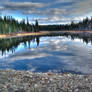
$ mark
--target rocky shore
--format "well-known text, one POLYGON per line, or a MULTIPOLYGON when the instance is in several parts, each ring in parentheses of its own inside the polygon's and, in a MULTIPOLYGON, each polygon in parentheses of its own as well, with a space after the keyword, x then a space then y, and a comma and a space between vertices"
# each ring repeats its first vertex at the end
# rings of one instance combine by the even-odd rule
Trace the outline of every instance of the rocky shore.
POLYGON ((63 74, 59 73, 60 74, 56 73, 50 73, 52 72, 44 73, 35 73, 28 71, 19 71, 11 70, 7 69, 9 70, 0 70, 0 92, 92 92, 92 75, 80 75, 67 73, 63 74))

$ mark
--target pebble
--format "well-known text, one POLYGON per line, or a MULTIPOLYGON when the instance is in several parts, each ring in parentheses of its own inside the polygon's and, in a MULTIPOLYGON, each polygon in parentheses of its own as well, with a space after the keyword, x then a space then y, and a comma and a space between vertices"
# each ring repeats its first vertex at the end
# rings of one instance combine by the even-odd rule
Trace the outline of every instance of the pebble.
POLYGON ((9 69, 7 70, 0 70, 0 92, 92 92, 92 75, 82 75, 67 73, 63 74, 59 73, 54 73, 50 72, 46 73, 35 73, 28 71, 17 71, 9 69))

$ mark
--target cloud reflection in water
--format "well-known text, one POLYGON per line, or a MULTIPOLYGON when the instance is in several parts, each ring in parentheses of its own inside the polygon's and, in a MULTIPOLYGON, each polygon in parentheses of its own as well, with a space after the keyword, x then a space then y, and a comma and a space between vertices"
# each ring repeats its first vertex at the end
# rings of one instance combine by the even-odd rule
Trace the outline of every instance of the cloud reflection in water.
POLYGON ((28 70, 36 72, 45 72, 49 71, 64 72, 78 73, 87 74, 92 73, 92 48, 91 44, 89 44, 87 45, 80 40, 79 39, 75 39, 73 42, 72 40, 65 37, 42 37, 40 40, 41 45, 39 47, 35 47, 23 49, 23 51, 19 51, 14 53, 15 54, 10 54, 9 57, 5 58, 0 60, 0 68, 3 69, 10 68, 18 70, 28 70))

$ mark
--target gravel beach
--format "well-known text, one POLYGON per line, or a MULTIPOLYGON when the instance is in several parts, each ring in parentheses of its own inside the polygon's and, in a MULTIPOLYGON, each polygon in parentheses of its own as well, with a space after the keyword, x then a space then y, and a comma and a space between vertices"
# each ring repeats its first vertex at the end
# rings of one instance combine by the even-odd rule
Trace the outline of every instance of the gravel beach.
POLYGON ((44 73, 35 73, 28 71, 18 71, 7 69, 9 70, 0 70, 0 92, 92 92, 92 75, 80 75, 67 73, 63 74, 59 73, 50 73, 52 72, 44 73))

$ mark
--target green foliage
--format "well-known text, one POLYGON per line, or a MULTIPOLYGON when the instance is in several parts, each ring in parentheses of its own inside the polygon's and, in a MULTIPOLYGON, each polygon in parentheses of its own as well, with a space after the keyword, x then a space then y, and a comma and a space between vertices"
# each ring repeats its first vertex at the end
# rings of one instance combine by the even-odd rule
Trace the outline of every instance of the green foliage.
POLYGON ((35 26, 30 24, 29 25, 29 21, 27 17, 27 24, 24 19, 20 22, 19 22, 10 16, 5 16, 3 17, 4 18, 0 17, 0 34, 8 34, 22 32, 37 32, 38 28, 38 21, 35 22, 37 22, 35 26), (37 28, 37 29, 36 30, 36 28, 37 28))
POLYGON ((61 31, 66 31, 64 30, 68 31, 69 29, 69 31, 76 30, 77 31, 78 30, 82 31, 80 30, 92 30, 92 17, 90 20, 87 16, 87 18, 83 19, 83 21, 79 21, 78 23, 73 22, 73 20, 70 24, 60 25, 40 25, 39 28, 41 32, 41 30, 44 31, 42 30, 52 31, 56 31, 60 30, 61 31))
POLYGON ((22 32, 38 32, 42 30, 43 31, 47 31, 45 30, 50 31, 54 31, 61 30, 59 31, 72 30, 92 30, 92 17, 90 20, 88 17, 84 19, 82 20, 84 21, 80 21, 77 23, 73 22, 73 20, 70 24, 60 25, 39 25, 37 20, 36 19, 35 24, 30 24, 28 18, 27 18, 26 22, 24 19, 20 22, 19 22, 10 16, 5 16, 3 17, 4 18, 0 17, 0 34, 8 34, 22 32))
POLYGON ((35 26, 35 32, 38 32, 39 31, 39 27, 38 22, 36 19, 35 26))

